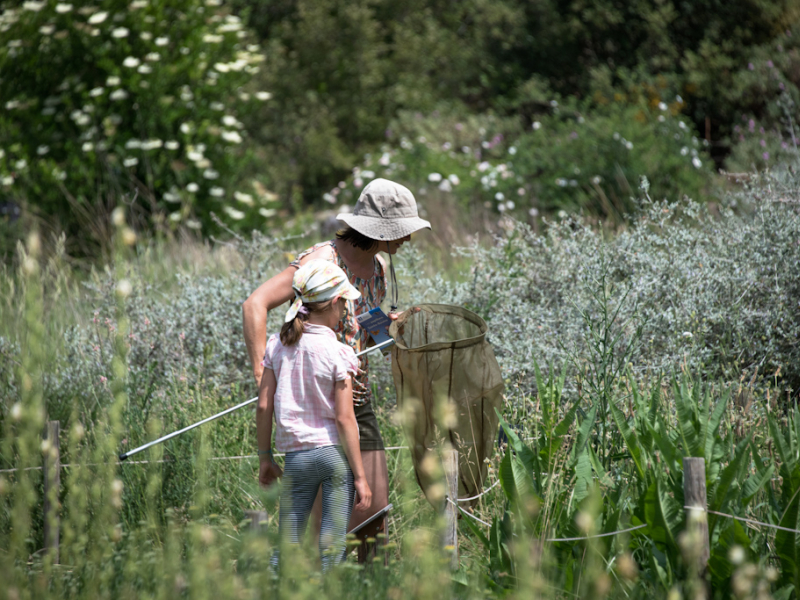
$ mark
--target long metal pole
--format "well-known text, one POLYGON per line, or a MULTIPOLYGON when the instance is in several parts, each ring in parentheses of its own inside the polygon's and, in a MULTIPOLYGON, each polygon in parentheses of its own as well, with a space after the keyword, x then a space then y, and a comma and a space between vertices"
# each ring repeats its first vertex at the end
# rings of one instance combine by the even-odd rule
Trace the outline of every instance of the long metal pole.
MULTIPOLYGON (((258 401, 258 397, 255 397, 241 403, 184 428, 169 434, 129 451, 119 455, 120 461, 124 461, 131 456, 162 442, 166 441, 193 429, 258 401)), ((392 339, 386 341, 371 347, 361 352, 356 354, 356 358, 379 349, 391 346, 396 342, 392 339)))

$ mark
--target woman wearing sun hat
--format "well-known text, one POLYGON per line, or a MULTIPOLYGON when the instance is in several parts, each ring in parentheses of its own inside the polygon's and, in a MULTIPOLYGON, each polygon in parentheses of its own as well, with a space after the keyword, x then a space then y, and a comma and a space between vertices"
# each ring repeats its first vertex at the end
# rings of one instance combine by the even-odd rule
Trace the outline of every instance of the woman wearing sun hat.
MULTIPOLYGON (((379 252, 388 253, 391 265, 392 257, 414 232, 431 227, 429 222, 419 218, 413 194, 403 185, 384 179, 375 179, 364 188, 352 212, 337 214, 337 219, 345 224, 345 228, 336 234, 336 239, 320 243, 301 253, 291 265, 256 289, 243 305, 244 336, 256 381, 260 383, 263 369, 262 364, 267 337, 267 312, 294 298, 292 279, 297 269, 309 260, 322 259, 335 263, 344 271, 350 282, 361 294, 360 299, 349 301, 335 331, 338 339, 358 353, 367 347, 370 335, 358 327, 355 316, 379 306, 386 296, 386 264, 379 252)), ((348 530, 365 521, 388 504, 388 476, 383 442, 371 404, 372 397, 368 379, 369 371, 368 358, 360 357, 360 371, 353 381, 353 401, 360 432, 360 448, 369 486, 373 494, 371 507, 366 510, 354 510, 348 530)), ((392 283, 391 317, 397 308, 397 291, 393 266, 389 270, 392 283)), ((365 537, 383 531, 383 520, 363 532, 365 537)))

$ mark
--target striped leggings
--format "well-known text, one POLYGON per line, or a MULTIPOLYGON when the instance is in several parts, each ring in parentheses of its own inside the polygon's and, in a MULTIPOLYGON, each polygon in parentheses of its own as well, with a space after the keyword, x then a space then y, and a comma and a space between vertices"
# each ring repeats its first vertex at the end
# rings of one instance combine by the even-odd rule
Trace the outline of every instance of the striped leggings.
MULTIPOLYGON (((281 495, 279 521, 280 537, 283 543, 299 544, 305 531, 310 513, 320 486, 322 486, 322 516, 319 545, 323 573, 342 561, 345 555, 347 526, 349 522, 354 502, 355 493, 351 469, 341 446, 336 445, 295 452, 286 453, 281 495)), ((277 556, 273 556, 273 566, 277 566, 277 556)))

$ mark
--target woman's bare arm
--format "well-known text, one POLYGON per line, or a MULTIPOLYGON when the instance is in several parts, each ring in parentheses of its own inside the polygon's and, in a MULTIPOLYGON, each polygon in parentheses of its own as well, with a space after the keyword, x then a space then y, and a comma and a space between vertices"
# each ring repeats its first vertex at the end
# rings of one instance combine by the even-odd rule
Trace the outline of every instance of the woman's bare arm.
POLYGON ((261 365, 266 347, 267 335, 267 316, 269 311, 274 309, 293 298, 292 281, 297 268, 290 266, 258 287, 242 305, 243 315, 243 331, 248 354, 253 370, 256 383, 260 384, 263 369, 261 365))
MULTIPOLYGON (((263 368, 261 364, 266 346, 267 336, 267 313, 294 298, 294 293, 292 289, 292 280, 297 268, 293 266, 289 266, 280 273, 271 278, 256 289, 242 305, 243 315, 243 327, 245 342, 256 383, 260 384, 263 368)), ((308 260, 317 259, 323 259, 330 260, 332 253, 329 247, 323 247, 302 258, 300 263, 305 264, 308 260)))

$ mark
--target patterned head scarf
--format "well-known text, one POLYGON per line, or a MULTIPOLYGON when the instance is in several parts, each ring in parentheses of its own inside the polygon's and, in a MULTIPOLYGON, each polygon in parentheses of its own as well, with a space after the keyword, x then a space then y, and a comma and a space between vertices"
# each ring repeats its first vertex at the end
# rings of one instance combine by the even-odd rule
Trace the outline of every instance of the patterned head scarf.
POLYGON ((320 302, 339 296, 352 301, 360 297, 360 292, 351 285, 345 273, 335 264, 326 260, 316 259, 310 261, 303 265, 295 272, 292 285, 295 295, 295 299, 286 314, 284 322, 289 322, 294 319, 304 302, 320 302))

